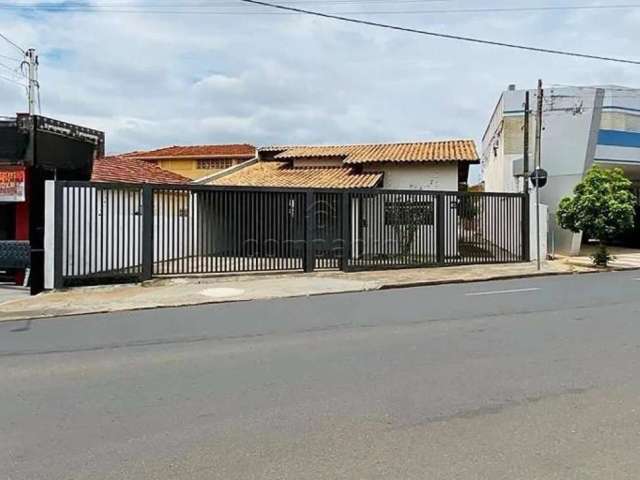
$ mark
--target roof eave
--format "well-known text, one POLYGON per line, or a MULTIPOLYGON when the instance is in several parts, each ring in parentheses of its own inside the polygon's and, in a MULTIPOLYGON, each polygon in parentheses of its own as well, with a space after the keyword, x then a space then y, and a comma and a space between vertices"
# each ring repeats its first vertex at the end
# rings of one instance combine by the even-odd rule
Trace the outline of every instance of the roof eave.
POLYGON ((131 158, 137 160, 149 161, 150 160, 159 160, 182 159, 208 159, 215 158, 213 159, 224 158, 233 158, 231 159, 243 158, 250 159, 255 157, 255 153, 244 153, 242 154, 225 154, 203 155, 179 155, 145 156, 127 155, 127 158, 131 158))

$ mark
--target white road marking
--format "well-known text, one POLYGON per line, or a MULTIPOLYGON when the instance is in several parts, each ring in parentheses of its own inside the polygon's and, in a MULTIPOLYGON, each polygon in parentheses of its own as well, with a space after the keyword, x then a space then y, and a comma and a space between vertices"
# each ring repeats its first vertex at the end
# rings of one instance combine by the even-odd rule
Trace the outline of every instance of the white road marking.
POLYGON ((539 291, 541 288, 526 288, 522 289, 507 290, 495 291, 478 292, 468 293, 464 294, 467 296, 480 296, 493 295, 506 294, 523 293, 528 292, 539 291))

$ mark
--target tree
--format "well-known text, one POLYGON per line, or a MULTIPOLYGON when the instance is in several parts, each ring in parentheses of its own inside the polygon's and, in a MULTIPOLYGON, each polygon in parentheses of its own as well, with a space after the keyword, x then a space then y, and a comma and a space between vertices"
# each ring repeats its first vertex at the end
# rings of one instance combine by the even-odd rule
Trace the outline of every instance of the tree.
POLYGON ((575 233, 582 232, 592 238, 596 238, 600 245, 597 253, 592 257, 595 264, 599 266, 606 266, 611 258, 604 243, 634 227, 635 208, 635 199, 631 191, 632 182, 624 176, 622 169, 605 169, 595 166, 589 170, 585 177, 575 188, 573 197, 566 197, 561 200, 557 214, 558 221, 560 226, 575 233))

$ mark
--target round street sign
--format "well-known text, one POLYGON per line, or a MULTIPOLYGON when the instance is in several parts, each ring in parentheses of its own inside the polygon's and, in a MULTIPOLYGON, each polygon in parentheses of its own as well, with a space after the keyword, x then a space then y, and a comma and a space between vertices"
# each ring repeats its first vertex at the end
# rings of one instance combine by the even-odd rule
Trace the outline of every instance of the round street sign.
POLYGON ((541 168, 536 168, 530 175, 530 179, 534 187, 543 188, 547 183, 548 179, 548 175, 547 171, 541 168))

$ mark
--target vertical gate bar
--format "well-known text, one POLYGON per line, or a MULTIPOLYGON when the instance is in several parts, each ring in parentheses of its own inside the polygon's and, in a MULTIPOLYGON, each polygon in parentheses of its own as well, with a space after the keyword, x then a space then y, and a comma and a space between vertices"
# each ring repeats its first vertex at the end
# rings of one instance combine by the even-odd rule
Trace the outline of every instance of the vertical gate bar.
POLYGON ((89 273, 92 274, 95 272, 94 265, 94 259, 96 247, 94 241, 95 243, 95 221, 96 217, 95 212, 94 189, 93 185, 88 187, 89 193, 89 214, 90 218, 89 229, 89 235, 90 239, 89 248, 89 260, 88 265, 89 273))
POLYGON ((436 198, 437 234, 436 248, 437 256, 437 261, 438 265, 444 265, 445 261, 444 248, 445 250, 445 236, 444 213, 444 205, 445 199, 444 194, 438 193, 436 198))
POLYGON ((124 193, 125 206, 123 230, 124 234, 124 263, 125 271, 131 272, 131 253, 132 243, 131 218, 131 207, 132 197, 131 199, 132 190, 125 189, 123 193, 124 193))
POLYGON ((59 289, 63 287, 64 273, 63 274, 64 230, 65 227, 64 222, 65 217, 64 212, 65 207, 64 202, 64 186, 59 182, 54 182, 54 256, 53 289, 59 289))
POLYGON ((80 241, 82 245, 82 252, 81 261, 78 262, 79 268, 79 273, 82 277, 86 275, 87 245, 88 241, 87 236, 87 225, 88 221, 87 202, 87 188, 83 186, 80 188, 81 194, 81 198, 80 203, 82 211, 82 216, 81 223, 82 233, 80 241))
POLYGON ((341 194, 341 205, 340 214, 341 232, 340 237, 342 240, 342 249, 340 263, 340 269, 345 272, 349 270, 349 262, 351 251, 351 217, 350 212, 351 210, 350 205, 351 193, 347 190, 341 194))
POLYGON ((199 224, 202 231, 200 237, 200 246, 199 248, 202 265, 202 271, 209 274, 211 270, 210 259, 211 230, 212 218, 212 206, 211 201, 213 191, 203 191, 202 190, 199 195, 201 199, 202 207, 198 209, 200 213, 199 224))
POLYGON ((305 243, 304 266, 304 271, 308 273, 314 271, 315 264, 314 239, 316 232, 316 222, 314 201, 315 197, 313 191, 306 191, 304 206, 305 208, 305 230, 304 237, 305 243))
POLYGON ((124 255, 124 227, 123 223, 124 213, 124 199, 123 190, 119 188, 117 192, 118 192, 118 217, 117 223, 118 243, 118 270, 121 272, 123 269, 124 263, 123 259, 124 255))
POLYGON ((269 270, 276 270, 275 259, 277 258, 272 254, 275 236, 274 233, 274 223, 275 219, 274 214, 274 193, 266 193, 265 197, 266 209, 266 214, 267 222, 266 220, 265 247, 265 253, 269 259, 269 270))
POLYGON ((522 234, 522 260, 529 262, 531 257, 530 252, 530 230, 529 232, 530 224, 530 211, 529 207, 530 203, 529 194, 525 192, 520 198, 522 205, 521 236, 522 234))
POLYGON ((245 241, 247 234, 247 214, 249 202, 249 195, 241 191, 238 195, 238 209, 235 211, 238 212, 238 221, 239 229, 238 248, 239 252, 238 261, 238 271, 244 271, 245 265, 245 241))
POLYGON ((150 280, 153 275, 153 243, 154 239, 153 230, 153 188, 149 185, 144 185, 142 192, 142 276, 142 280, 150 280))
POLYGON ((206 273, 212 273, 214 268, 213 263, 214 258, 212 257, 214 240, 214 223, 215 219, 214 210, 215 191, 209 190, 202 193, 206 201, 206 209, 204 212, 204 217, 203 221, 207 226, 206 233, 206 237, 203 244, 204 248, 203 254, 206 255, 205 269, 206 273))
POLYGON ((286 257, 287 259, 287 248, 285 232, 285 226, 288 219, 288 213, 289 209, 288 205, 289 199, 289 195, 284 193, 278 193, 278 209, 279 213, 278 230, 278 248, 279 264, 280 270, 286 270, 287 266, 286 257))
POLYGON ((165 273, 171 274, 175 274, 176 260, 175 250, 176 248, 176 230, 175 226, 176 210, 176 190, 166 190, 164 195, 168 195, 168 199, 167 203, 168 209, 168 213, 166 221, 169 233, 168 238, 168 253, 165 273))
POLYGON ((113 272, 117 272, 119 265, 119 237, 120 233, 119 222, 119 217, 120 213, 119 206, 119 191, 115 186, 112 190, 112 194, 114 198, 114 208, 113 215, 114 215, 112 227, 114 234, 114 259, 112 267, 113 272))
POLYGON ((190 212, 188 209, 188 191, 181 190, 181 228, 181 263, 180 274, 184 275, 188 273, 188 223, 190 212))
POLYGON ((162 223, 162 230, 159 229, 159 234, 160 252, 156 260, 161 269, 162 274, 167 274, 167 260, 169 256, 168 248, 169 244, 168 223, 168 217, 167 213, 168 209, 168 200, 166 190, 163 189, 158 191, 158 194, 160 210, 158 216, 158 221, 162 223))
POLYGON ((233 253, 231 258, 232 262, 231 267, 232 271, 238 271, 239 242, 240 238, 240 230, 239 219, 241 215, 239 215, 239 203, 238 199, 239 195, 238 192, 232 192, 231 197, 232 202, 231 203, 230 214, 231 214, 233 233, 233 253))
POLYGON ((224 263, 223 267, 225 272, 229 271, 230 249, 233 240, 232 231, 232 226, 230 223, 230 192, 226 191, 224 193, 224 210, 225 232, 225 244, 223 262, 224 263))
POLYGON ((262 271, 264 268, 259 257, 259 251, 258 228, 257 226, 261 218, 260 203, 260 192, 256 192, 252 194, 253 199, 252 203, 253 206, 252 213, 249 217, 251 224, 251 236, 250 241, 248 244, 248 267, 250 271, 262 271))

